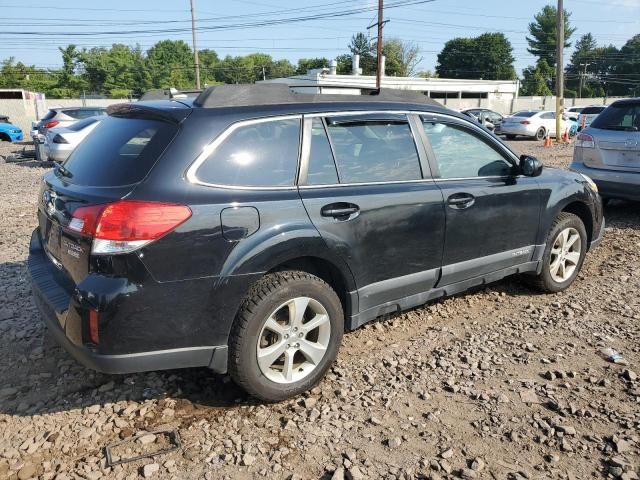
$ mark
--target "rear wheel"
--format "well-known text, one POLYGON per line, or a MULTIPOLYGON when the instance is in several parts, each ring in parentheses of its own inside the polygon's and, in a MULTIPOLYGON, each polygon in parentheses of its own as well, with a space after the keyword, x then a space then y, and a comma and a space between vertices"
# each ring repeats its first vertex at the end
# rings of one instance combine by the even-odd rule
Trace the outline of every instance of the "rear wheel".
POLYGON ((230 339, 229 372, 236 383, 252 395, 269 402, 280 401, 299 394, 314 386, 324 375, 337 356, 344 328, 343 310, 338 296, 329 285, 319 278, 306 272, 294 271, 284 271, 267 275, 254 285, 237 318, 230 339))
POLYGON ((578 275, 584 260, 587 248, 587 234, 583 223, 580 218, 564 211, 556 219, 551 227, 542 261, 543 265, 540 273, 533 280, 535 286, 543 291, 553 293, 561 291, 569 287, 578 275))
POLYGON ((544 127, 540 127, 537 131, 535 135, 536 140, 542 140, 544 139, 546 135, 546 131, 544 127))

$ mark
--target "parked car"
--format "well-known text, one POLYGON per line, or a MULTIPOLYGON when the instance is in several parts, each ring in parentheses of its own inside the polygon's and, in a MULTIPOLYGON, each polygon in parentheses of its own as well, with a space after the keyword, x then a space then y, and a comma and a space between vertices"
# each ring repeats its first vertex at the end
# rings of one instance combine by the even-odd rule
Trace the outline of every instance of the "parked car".
POLYGON ((477 108, 464 110, 461 112, 476 119, 479 123, 483 125, 487 128, 497 133, 499 132, 499 126, 503 119, 502 115, 494 111, 487 109, 477 108))
POLYGON ((11 123, 9 117, 4 115, 0 115, 0 141, 14 142, 23 140, 23 134, 22 130, 18 126, 11 123))
POLYGON ((640 98, 633 98, 616 101, 608 107, 591 123, 590 127, 582 130, 577 137, 571 169, 589 175, 596 183, 604 198, 617 198, 640 201, 640 98))
POLYGON ((100 116, 98 117, 90 117, 76 122, 66 127, 56 127, 47 129, 44 145, 46 157, 51 161, 62 162, 67 159, 70 154, 77 146, 100 122, 104 117, 100 116))
POLYGON ((310 95, 290 93, 286 85, 226 86, 208 88, 193 101, 140 102, 109 107, 109 114, 60 166, 44 175, 38 202, 38 226, 32 234, 28 264, 34 297, 53 336, 79 361, 96 370, 114 373, 206 366, 227 373, 253 396, 276 402, 308 390, 321 379, 336 357, 343 334, 385 314, 397 312, 514 274, 523 274, 544 291, 557 292, 568 288, 578 275, 587 251, 601 242, 603 231, 602 206, 594 184, 586 176, 560 169, 546 168, 534 157, 520 156, 467 116, 442 108, 426 97, 383 92, 378 96, 310 95))
POLYGON ((585 128, 590 126, 593 121, 598 117, 598 115, 604 111, 606 107, 604 106, 590 106, 584 108, 580 114, 578 119, 579 129, 585 128))
POLYGON ((99 107, 61 107, 51 109, 36 123, 35 128, 38 132, 37 137, 37 141, 44 142, 45 137, 48 129, 58 127, 65 127, 80 120, 90 117, 106 115, 106 109, 99 107))
POLYGON ((579 119, 579 115, 585 107, 574 107, 576 106, 566 109, 565 112, 566 114, 569 119, 577 121, 579 119))
MULTIPOLYGON (((539 140, 543 140, 548 134, 551 138, 556 136, 556 111, 530 110, 514 112, 513 114, 504 118, 500 127, 500 134, 506 135, 507 139, 513 139, 519 136, 524 136, 533 138, 539 140)), ((567 129, 566 120, 561 122, 562 133, 567 129)))

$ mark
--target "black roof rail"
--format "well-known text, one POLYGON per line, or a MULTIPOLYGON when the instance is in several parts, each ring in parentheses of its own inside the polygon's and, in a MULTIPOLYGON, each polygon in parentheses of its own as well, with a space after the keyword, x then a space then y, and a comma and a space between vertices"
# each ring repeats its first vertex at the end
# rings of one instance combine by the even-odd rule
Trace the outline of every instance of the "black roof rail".
POLYGON ((288 104, 301 103, 327 103, 339 102, 343 103, 366 102, 408 103, 423 104, 435 106, 442 105, 418 91, 389 89, 366 91, 361 95, 323 94, 310 94, 293 92, 287 84, 273 84, 251 84, 221 85, 209 87, 199 94, 192 104, 196 107, 212 108, 227 107, 288 104))
POLYGON ((139 99, 139 101, 163 100, 178 99, 184 99, 190 97, 195 97, 204 91, 202 90, 178 90, 174 88, 170 88, 168 89, 156 89, 150 90, 144 93, 139 99))

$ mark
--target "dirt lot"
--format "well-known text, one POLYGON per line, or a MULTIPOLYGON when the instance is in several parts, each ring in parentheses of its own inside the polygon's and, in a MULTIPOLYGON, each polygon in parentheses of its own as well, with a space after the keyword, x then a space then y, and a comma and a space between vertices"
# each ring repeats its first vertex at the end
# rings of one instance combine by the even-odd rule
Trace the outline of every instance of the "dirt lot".
MULTIPOLYGON (((80 366, 48 338, 32 302, 26 264, 28 239, 34 226, 38 180, 46 170, 31 163, 0 165, 0 472, 0 478, 86 479, 183 478, 405 479, 420 478, 539 479, 637 478, 640 461, 640 383, 635 372, 640 369, 640 205, 616 202, 607 208, 606 238, 601 247, 589 254, 579 279, 566 293, 542 296, 514 278, 457 297, 439 301, 369 325, 346 335, 339 359, 325 380, 306 396, 276 405, 261 405, 239 391, 228 379, 203 369, 120 376, 97 374, 80 366), (183 445, 176 452, 107 469, 102 448, 139 432, 177 429, 183 445), (604 346, 620 351, 629 365, 611 364, 598 354, 604 346)), ((535 154, 549 165, 566 166, 570 162, 570 147, 543 148, 537 142, 517 141, 511 143, 518 152, 535 154)), ((119 447, 117 456, 169 446, 169 439, 163 435, 136 441, 135 448, 119 447)))

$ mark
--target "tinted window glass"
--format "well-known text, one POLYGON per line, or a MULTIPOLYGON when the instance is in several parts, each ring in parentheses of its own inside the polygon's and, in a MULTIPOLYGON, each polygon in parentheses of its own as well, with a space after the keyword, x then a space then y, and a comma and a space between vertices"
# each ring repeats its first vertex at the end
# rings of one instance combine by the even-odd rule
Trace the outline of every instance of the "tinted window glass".
POLYGON ((539 112, 531 111, 523 111, 512 114, 512 116, 517 117, 531 117, 537 113, 539 112))
POLYGON ((80 118, 79 115, 79 110, 75 109, 70 109, 72 110, 62 110, 61 113, 68 116, 76 119, 80 118))
POLYGON ((198 169, 197 176, 200 181, 213 184, 236 186, 294 186, 298 161, 300 124, 300 119, 286 119, 284 120, 265 121, 241 126, 231 132, 227 138, 220 144, 198 169))
POLYGON ((67 127, 70 130, 75 131, 79 131, 92 124, 96 122, 98 120, 95 118, 91 117, 86 119, 78 121, 67 127))
POLYGON ((583 109, 581 113, 587 115, 594 114, 598 114, 602 112, 605 108, 606 107, 587 107, 583 109))
POLYGON ((96 186, 116 186, 137 183, 145 177, 176 133, 177 127, 172 124, 155 120, 106 117, 94 130, 72 153, 63 165, 69 173, 68 180, 76 184, 96 186))
POLYGON ((310 152, 306 184, 311 185, 321 185, 334 184, 338 183, 338 177, 330 145, 325 130, 322 119, 318 118, 313 118, 312 123, 310 152))
POLYGON ((49 120, 54 117, 57 113, 55 110, 49 110, 46 115, 41 118, 42 121, 46 121, 49 120))
POLYGON ((540 118, 548 120, 549 119, 555 119, 555 113, 553 112, 546 112, 540 116, 540 118))
POLYGON ((328 131, 333 143, 341 183, 364 183, 368 182, 414 180, 422 178, 416 146, 405 115, 398 115, 397 118, 376 120, 372 117, 335 117, 327 118, 328 131))
POLYGON ((502 176, 509 175, 512 171, 512 165, 496 150, 483 140, 465 129, 449 124, 425 121, 423 125, 436 159, 442 178, 462 178, 492 176, 502 176))
POLYGON ((630 131, 636 131, 640 130, 640 103, 623 103, 610 106, 595 119, 592 124, 593 128, 630 131))

